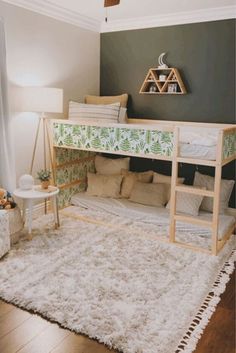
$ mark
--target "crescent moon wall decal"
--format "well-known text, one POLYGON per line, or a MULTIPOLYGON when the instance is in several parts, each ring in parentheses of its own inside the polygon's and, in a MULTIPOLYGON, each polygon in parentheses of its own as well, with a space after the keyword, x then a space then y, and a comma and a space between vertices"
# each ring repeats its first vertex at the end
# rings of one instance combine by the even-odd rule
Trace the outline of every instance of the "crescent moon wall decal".
POLYGON ((168 68, 168 67, 163 60, 165 55, 167 54, 165 53, 161 53, 158 59, 159 68, 160 67, 164 68, 168 68))

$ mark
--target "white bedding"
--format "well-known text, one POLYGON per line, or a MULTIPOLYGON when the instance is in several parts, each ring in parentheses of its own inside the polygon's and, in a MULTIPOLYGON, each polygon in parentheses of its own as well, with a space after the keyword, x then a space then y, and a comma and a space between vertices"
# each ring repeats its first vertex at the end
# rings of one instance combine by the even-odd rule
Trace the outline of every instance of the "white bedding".
MULTIPOLYGON (((74 195, 71 200, 72 205, 94 209, 102 209, 109 213, 138 220, 147 223, 153 223, 159 232, 168 234, 169 228, 169 210, 163 207, 154 207, 141 205, 130 201, 126 199, 116 199, 96 197, 87 195, 85 191, 84 193, 79 193, 74 195)), ((177 222, 177 231, 187 233, 189 233, 211 238, 211 231, 206 227, 193 225, 181 222, 177 222)), ((221 239, 226 232, 235 222, 235 217, 221 214, 219 217, 219 229, 218 238, 221 239)), ((212 214, 207 212, 201 211, 198 218, 205 220, 211 220, 212 214)))
POLYGON ((187 158, 194 158, 208 160, 216 160, 216 149, 219 131, 218 127, 213 129, 208 128, 190 127, 180 127, 179 139, 180 141, 180 156, 187 158))
POLYGON ((180 143, 180 156, 182 157, 189 158, 193 158, 207 160, 216 160, 216 145, 212 146, 200 145, 196 144, 184 143, 180 143))

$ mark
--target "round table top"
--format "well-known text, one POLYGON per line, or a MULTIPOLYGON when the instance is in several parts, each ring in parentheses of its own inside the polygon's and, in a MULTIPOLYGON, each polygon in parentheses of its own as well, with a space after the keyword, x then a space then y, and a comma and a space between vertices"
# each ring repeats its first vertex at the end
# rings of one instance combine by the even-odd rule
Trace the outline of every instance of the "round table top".
POLYGON ((28 190, 23 190, 19 188, 15 190, 14 190, 13 194, 16 198, 17 197, 24 199, 37 199, 48 198, 56 195, 59 193, 59 189, 57 187, 53 186, 49 186, 49 188, 47 189, 42 189, 41 185, 34 185, 32 189, 28 190))

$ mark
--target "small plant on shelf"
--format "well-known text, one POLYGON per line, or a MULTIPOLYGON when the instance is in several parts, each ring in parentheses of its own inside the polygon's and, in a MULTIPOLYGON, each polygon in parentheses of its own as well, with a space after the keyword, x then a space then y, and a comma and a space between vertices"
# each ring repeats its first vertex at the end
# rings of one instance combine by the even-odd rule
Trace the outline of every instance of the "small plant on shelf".
POLYGON ((41 182, 41 186, 43 189, 47 189, 50 184, 51 171, 49 170, 43 169, 38 172, 37 173, 37 177, 41 182))

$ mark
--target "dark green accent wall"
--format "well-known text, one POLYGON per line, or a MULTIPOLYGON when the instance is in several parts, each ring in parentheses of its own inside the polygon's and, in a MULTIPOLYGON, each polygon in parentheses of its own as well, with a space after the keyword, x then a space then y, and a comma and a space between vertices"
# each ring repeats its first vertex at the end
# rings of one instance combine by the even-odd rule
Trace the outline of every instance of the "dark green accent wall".
MULTIPOLYGON (((235 20, 224 20, 220 21, 136 30, 125 31, 101 34, 101 60, 100 95, 114 95, 127 92, 129 94, 128 109, 129 117, 165 120, 175 120, 204 122, 235 123, 235 20), (166 62, 169 66, 178 67, 189 94, 180 96, 150 95, 142 95, 138 93, 149 68, 158 66, 158 56, 163 52, 167 52, 166 62)), ((132 158, 131 169, 140 171, 151 169, 167 174, 171 174, 171 165, 166 162, 132 158)), ((188 165, 180 166, 179 175, 186 177, 186 183, 192 183, 196 166, 188 165)), ((222 169, 223 178, 235 179, 235 163, 231 162, 222 169)), ((198 171, 214 176, 214 168, 201 166, 198 171)), ((235 188, 230 201, 230 206, 235 207, 235 188)))
POLYGON ((101 82, 100 91, 101 95, 111 95, 125 92, 129 93, 128 113, 129 117, 151 118, 152 119, 231 123, 235 122, 235 20, 223 20, 219 21, 135 30, 107 33, 101 34, 101 82), (178 67, 189 94, 180 96, 148 95, 140 95, 139 90, 149 68, 158 66, 158 56, 163 52, 167 52, 166 60, 169 66, 178 67))

